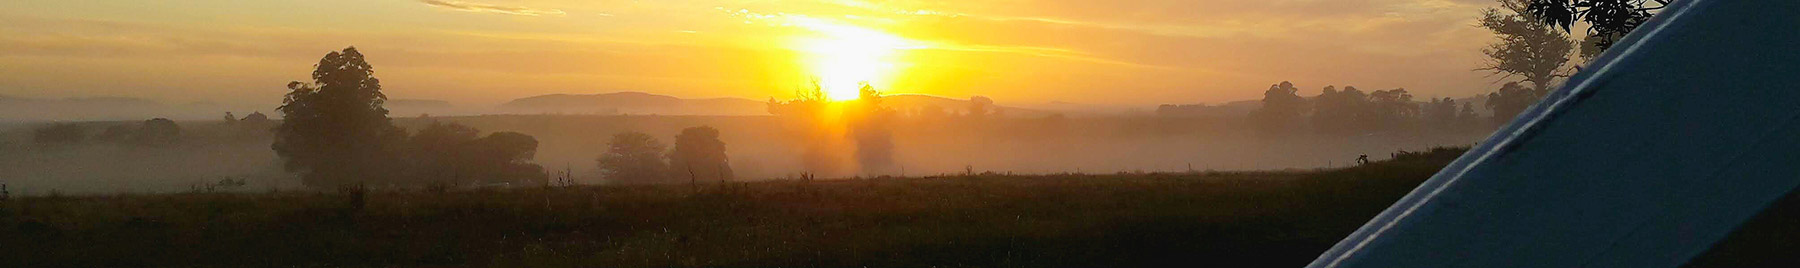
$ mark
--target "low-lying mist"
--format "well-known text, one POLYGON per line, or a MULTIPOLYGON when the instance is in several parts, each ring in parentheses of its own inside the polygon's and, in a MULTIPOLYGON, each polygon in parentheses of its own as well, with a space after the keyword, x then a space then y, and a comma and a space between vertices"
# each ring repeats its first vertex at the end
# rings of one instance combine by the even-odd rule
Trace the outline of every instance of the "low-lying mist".
MULTIPOLYGON (((1061 173, 1174 172, 1216 170, 1303 169, 1350 166, 1361 154, 1380 161, 1394 151, 1473 143, 1488 133, 1480 130, 1440 131, 1414 130, 1354 135, 1270 134, 1252 130, 1242 119, 1195 117, 1036 117, 975 118, 974 117, 902 118, 892 124, 892 166, 875 175, 863 170, 818 174, 824 177, 918 176, 965 173, 1061 173)), ((199 191, 227 179, 243 179, 247 185, 224 188, 235 192, 301 188, 298 178, 282 170, 279 160, 270 148, 271 137, 268 133, 218 121, 182 121, 180 139, 160 145, 90 139, 82 142, 45 144, 33 141, 33 132, 46 124, 16 124, 0 126, 0 179, 15 194, 199 191)), ((512 131, 534 136, 540 143, 534 160, 556 178, 570 172, 575 183, 603 184, 595 159, 606 149, 609 136, 626 131, 645 132, 668 144, 685 127, 710 126, 719 130, 738 181, 792 178, 808 172, 803 162, 807 141, 795 135, 776 116, 677 116, 493 115, 461 117, 395 118, 396 125, 415 130, 433 121, 458 123, 489 132, 512 131)), ((76 124, 92 137, 111 126, 137 124, 133 122, 88 122, 76 124)))

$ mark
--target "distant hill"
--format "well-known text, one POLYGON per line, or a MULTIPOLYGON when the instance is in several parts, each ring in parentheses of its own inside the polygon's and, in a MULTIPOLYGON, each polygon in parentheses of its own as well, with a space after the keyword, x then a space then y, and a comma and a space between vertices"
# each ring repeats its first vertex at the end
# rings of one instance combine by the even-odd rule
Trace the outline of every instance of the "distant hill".
POLYGON ((153 101, 135 98, 115 97, 68 98, 62 99, 41 99, 6 96, 0 96, 0 120, 9 121, 77 121, 100 120, 140 120, 152 117, 172 117, 179 113, 173 107, 153 101))
POLYGON ((456 106, 446 101, 439 100, 417 99, 390 99, 385 102, 384 107, 390 111, 390 116, 395 117, 399 117, 414 116, 426 114, 443 115, 466 114, 466 112, 459 111, 456 106))
POLYGON ((446 101, 438 100, 414 99, 390 99, 385 102, 385 106, 390 107, 428 108, 452 108, 455 106, 446 101))
POLYGON ((500 109, 505 112, 534 114, 539 113, 592 114, 657 114, 680 115, 767 115, 765 102, 739 98, 684 99, 670 96, 638 92, 616 92, 587 95, 563 94, 542 95, 517 99, 501 104, 500 109))

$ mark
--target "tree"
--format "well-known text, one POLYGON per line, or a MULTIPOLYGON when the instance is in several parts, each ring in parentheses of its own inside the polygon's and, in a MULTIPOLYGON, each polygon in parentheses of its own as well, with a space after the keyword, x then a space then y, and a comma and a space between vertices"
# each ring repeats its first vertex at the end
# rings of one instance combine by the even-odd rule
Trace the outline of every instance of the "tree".
POLYGON ((726 144, 719 139, 720 132, 716 129, 708 126, 684 128, 675 138, 674 146, 668 156, 670 165, 677 177, 687 177, 694 180, 731 180, 733 176, 726 152, 726 144))
POLYGON ((1341 91, 1336 90, 1334 86, 1326 86, 1318 97, 1314 99, 1315 108, 1312 118, 1314 130, 1320 133, 1337 134, 1352 134, 1364 129, 1367 124, 1363 122, 1368 115, 1368 95, 1352 86, 1347 86, 1341 91))
POLYGON ((538 165, 528 162, 534 157, 538 143, 534 137, 516 132, 497 132, 482 138, 478 129, 453 123, 442 123, 434 121, 409 138, 406 143, 405 158, 412 179, 404 183, 458 185, 504 183, 539 184, 546 182, 548 177, 538 165))
POLYGON ((640 132, 629 131, 616 134, 610 139, 608 151, 599 156, 597 161, 603 177, 614 182, 625 183, 659 183, 668 181, 666 176, 670 169, 664 161, 662 155, 666 146, 651 136, 640 132))
POLYGON ((136 143, 148 145, 167 144, 172 143, 180 139, 181 128, 174 121, 164 118, 155 118, 143 122, 141 126, 132 138, 136 143))
POLYGON ((1524 81, 1532 83, 1534 89, 1540 91, 1548 91, 1554 78, 1566 76, 1562 68, 1568 61, 1568 57, 1574 46, 1567 36, 1534 16, 1527 9, 1525 0, 1500 0, 1503 10, 1491 8, 1484 10, 1480 22, 1480 26, 1493 32, 1498 40, 1482 50, 1489 58, 1485 65, 1477 70, 1491 71, 1494 75, 1502 75, 1502 79, 1514 76, 1522 77, 1524 81))
POLYGON ((1438 129, 1451 129, 1457 126, 1459 117, 1456 100, 1448 97, 1443 98, 1434 98, 1421 109, 1422 118, 1428 127, 1438 129))
POLYGON ((247 124, 267 124, 270 120, 265 114, 258 112, 254 112, 239 120, 247 124))
POLYGON ((464 146, 478 138, 479 130, 459 124, 451 123, 447 124, 433 121, 407 139, 404 159, 410 171, 409 173, 414 179, 408 183, 434 183, 459 184, 471 182, 477 176, 464 170, 465 164, 464 146))
MULTIPOLYGON (((855 158, 864 175, 887 174, 894 164, 893 153, 892 123, 895 116, 893 110, 882 106, 882 94, 866 83, 859 90, 859 98, 853 103, 855 106, 846 117, 851 119, 849 123, 850 131, 849 135, 856 143, 855 158)), ((992 100, 978 96, 971 102, 981 107, 983 113, 979 115, 972 113, 972 117, 981 118, 987 116, 986 109, 992 106, 992 100)))
POLYGON ((392 125, 383 106, 387 98, 381 91, 379 80, 374 77, 372 67, 353 46, 338 52, 330 52, 320 60, 312 74, 313 83, 291 82, 287 85, 291 90, 277 109, 285 118, 277 128, 275 140, 271 147, 284 160, 284 166, 288 171, 300 173, 304 184, 309 186, 324 187, 358 184, 369 178, 383 177, 382 172, 392 171, 395 158, 394 146, 405 138, 404 130, 392 125))
POLYGON ((1513 82, 1504 84, 1500 89, 1495 92, 1489 94, 1488 99, 1485 105, 1493 112, 1493 122, 1502 124, 1510 121, 1527 108, 1542 98, 1538 91, 1525 88, 1517 83, 1513 82))
POLYGON ((1667 6, 1671 0, 1530 0, 1525 11, 1542 23, 1559 27, 1565 32, 1571 32, 1573 24, 1578 21, 1588 23, 1587 37, 1583 41, 1583 48, 1581 53, 1583 57, 1592 57, 1609 48, 1628 33, 1649 20, 1655 12, 1667 6))
POLYGON ((1472 102, 1464 102, 1461 106, 1461 108, 1457 116, 1457 126, 1460 128, 1467 128, 1479 125, 1480 120, 1478 114, 1472 106, 1472 102))
POLYGON ((463 146, 462 152, 466 160, 465 165, 474 178, 473 182, 489 183, 547 184, 548 175, 541 166, 530 162, 534 158, 539 143, 534 137, 516 132, 495 132, 485 137, 471 141, 463 146))
POLYGON ((972 118, 983 118, 987 116, 993 108, 994 102, 992 99, 984 96, 973 96, 970 100, 970 104, 967 115, 972 118))
POLYGON ((1278 84, 1272 85, 1265 92, 1261 107, 1251 113, 1251 118, 1257 127, 1266 134, 1279 134, 1296 128, 1303 112, 1305 99, 1297 95, 1298 89, 1290 82, 1284 81, 1278 84))
POLYGON ((254 112, 241 118, 239 123, 235 125, 240 131, 253 136, 259 136, 269 134, 271 129, 272 121, 265 114, 258 112, 254 112))
POLYGON ((1412 100, 1412 95, 1403 88, 1397 88, 1388 90, 1377 90, 1369 94, 1370 111, 1372 115, 1372 120, 1368 121, 1375 130, 1392 130, 1401 128, 1419 116, 1419 107, 1412 100))
POLYGON ((831 102, 826 98, 819 81, 814 80, 810 87, 803 87, 796 92, 796 98, 788 101, 778 101, 772 98, 768 101, 768 111, 778 117, 784 125, 783 131, 788 131, 788 136, 798 138, 803 145, 802 163, 807 171, 814 174, 823 174, 834 175, 841 174, 849 164, 846 160, 850 158, 842 149, 843 132, 833 131, 844 128, 834 124, 841 123, 841 114, 831 115, 831 111, 842 111, 842 109, 827 109, 831 102))
POLYGON ((767 103, 767 111, 774 115, 809 120, 818 115, 829 102, 819 80, 813 80, 811 86, 796 90, 796 98, 788 101, 778 101, 771 97, 767 103))

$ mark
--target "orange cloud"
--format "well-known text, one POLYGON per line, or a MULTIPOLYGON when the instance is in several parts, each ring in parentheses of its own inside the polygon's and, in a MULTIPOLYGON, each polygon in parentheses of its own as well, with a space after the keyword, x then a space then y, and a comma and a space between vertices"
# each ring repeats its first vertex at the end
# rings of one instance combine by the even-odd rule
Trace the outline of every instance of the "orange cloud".
POLYGON ((557 9, 544 9, 516 6, 505 6, 489 4, 442 0, 419 0, 423 3, 432 6, 468 12, 491 13, 530 16, 555 15, 565 15, 565 12, 557 9))

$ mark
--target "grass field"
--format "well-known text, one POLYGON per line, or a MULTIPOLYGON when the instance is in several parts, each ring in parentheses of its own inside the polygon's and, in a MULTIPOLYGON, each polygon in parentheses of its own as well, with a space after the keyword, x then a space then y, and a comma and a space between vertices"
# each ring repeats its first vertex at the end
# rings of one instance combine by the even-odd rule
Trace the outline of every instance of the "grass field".
POLYGON ((144 195, 14 197, 0 208, 0 267, 241 266, 331 267, 360 266, 647 267, 1301 267, 1455 157, 1461 151, 1443 150, 1349 169, 1283 172, 1009 176, 981 175, 817 181, 777 181, 715 185, 599 186, 450 191, 380 190, 359 194, 344 192, 207 193, 144 195))

